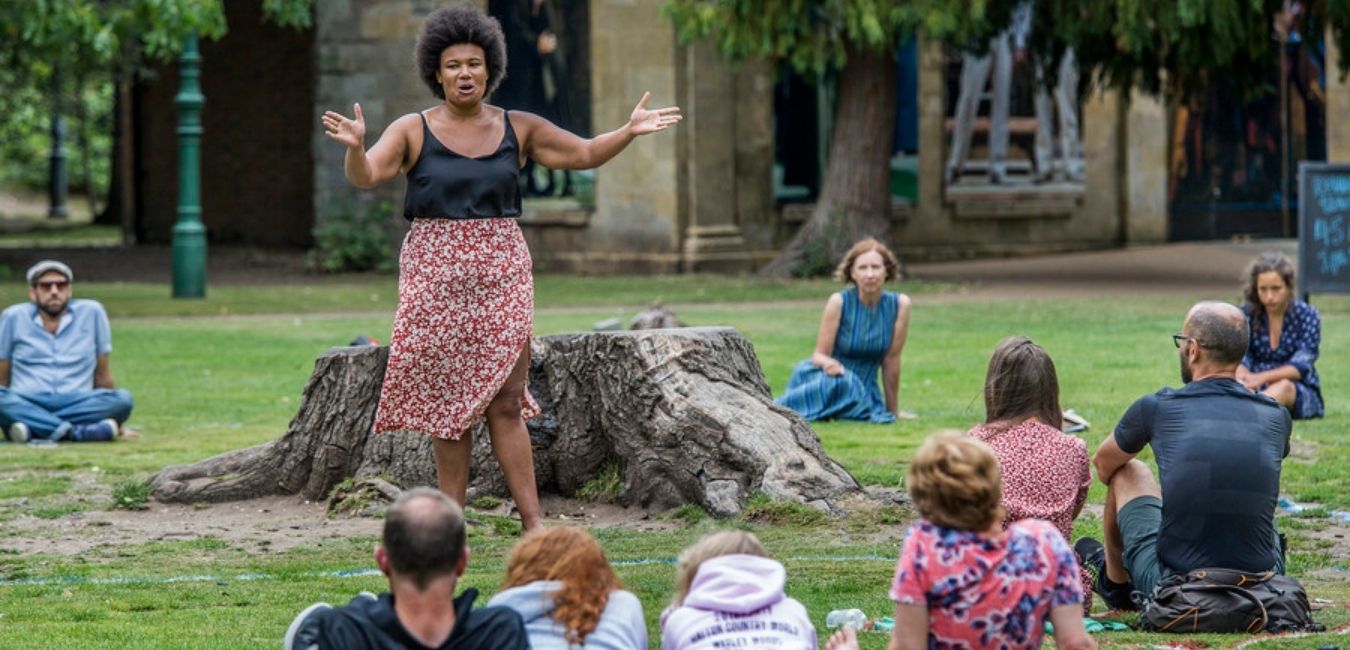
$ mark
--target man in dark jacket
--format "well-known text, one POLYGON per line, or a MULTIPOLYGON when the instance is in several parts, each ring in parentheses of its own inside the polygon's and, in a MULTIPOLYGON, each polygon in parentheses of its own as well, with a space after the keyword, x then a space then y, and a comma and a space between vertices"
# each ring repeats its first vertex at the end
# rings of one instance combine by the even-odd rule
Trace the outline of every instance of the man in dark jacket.
POLYGON ((417 488, 404 493, 388 510, 381 543, 375 550, 376 563, 389 580, 389 591, 377 597, 366 592, 339 609, 318 602, 297 615, 286 634, 284 647, 288 650, 330 649, 375 650, 413 649, 466 650, 491 649, 528 650, 528 641, 521 618, 514 610, 498 607, 472 608, 478 591, 469 588, 453 599, 456 583, 467 567, 469 550, 465 544, 465 521, 460 507, 442 493, 429 488, 417 488))

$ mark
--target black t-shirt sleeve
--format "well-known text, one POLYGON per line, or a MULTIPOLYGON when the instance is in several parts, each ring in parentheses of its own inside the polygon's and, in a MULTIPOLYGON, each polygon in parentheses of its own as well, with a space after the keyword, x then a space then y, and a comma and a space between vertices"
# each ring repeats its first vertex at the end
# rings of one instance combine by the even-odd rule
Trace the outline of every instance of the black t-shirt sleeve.
POLYGON ((1122 451, 1131 454, 1138 454, 1149 442, 1152 435, 1152 427, 1157 404, 1157 395, 1151 394, 1140 398, 1132 404, 1121 418, 1114 431, 1114 439, 1122 451))

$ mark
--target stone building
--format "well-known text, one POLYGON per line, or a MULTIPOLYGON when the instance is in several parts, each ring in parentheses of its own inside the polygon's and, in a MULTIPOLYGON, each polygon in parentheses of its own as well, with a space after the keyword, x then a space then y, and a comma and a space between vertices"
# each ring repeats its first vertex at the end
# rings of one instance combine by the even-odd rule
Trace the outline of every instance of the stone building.
MULTIPOLYGON (((775 200, 774 73, 766 64, 723 62, 708 43, 680 46, 658 0, 575 0, 584 4, 589 121, 596 133, 621 126, 643 91, 653 92, 653 105, 679 104, 686 120, 672 131, 640 139, 594 175, 594 202, 529 201, 522 222, 539 270, 648 273, 752 270, 789 238, 804 209, 775 200)), ((360 101, 369 126, 368 146, 395 117, 435 103, 413 69, 410 53, 423 16, 444 3, 430 0, 327 0, 317 3, 314 29, 295 31, 262 24, 257 2, 226 2, 230 32, 222 41, 203 43, 203 218, 212 241, 295 247, 309 246, 314 223, 344 212, 383 210, 398 224, 403 189, 401 180, 369 192, 352 188, 342 176, 342 149, 324 137, 317 117, 328 108, 350 113, 352 101, 360 101)), ((947 56, 939 45, 921 43, 916 51, 918 146, 913 200, 896 201, 894 237, 903 255, 913 259, 1085 249, 1164 241, 1169 238, 1169 109, 1157 100, 1107 91, 1088 96, 1080 113, 1087 174, 1083 182, 989 186, 945 185, 943 177, 948 99, 947 56)), ((125 162, 133 171, 124 181, 129 230, 141 241, 168 241, 176 204, 173 94, 177 88, 177 71, 168 65, 130 92, 125 162)), ((1327 150, 1331 159, 1344 158, 1350 136, 1347 87, 1333 70, 1327 71, 1327 150)))

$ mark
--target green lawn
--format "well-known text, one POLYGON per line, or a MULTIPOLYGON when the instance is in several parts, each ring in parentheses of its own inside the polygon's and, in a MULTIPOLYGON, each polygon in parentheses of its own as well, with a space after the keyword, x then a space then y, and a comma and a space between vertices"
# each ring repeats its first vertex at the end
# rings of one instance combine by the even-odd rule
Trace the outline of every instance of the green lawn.
MULTIPOLYGON (((113 486, 146 478, 159 468, 274 439, 286 428, 317 353, 363 334, 387 340, 395 296, 392 278, 377 276, 274 287, 212 287, 208 301, 171 302, 164 286, 82 283, 77 293, 104 301, 114 315, 116 376, 138 398, 133 423, 145 436, 111 445, 64 445, 53 450, 0 445, 0 539, 23 538, 43 519, 79 524, 79 511, 109 508, 113 486)), ((360 590, 381 591, 383 579, 358 572, 372 569, 370 537, 310 543, 282 553, 206 539, 109 545, 78 557, 45 553, 20 555, 0 545, 0 647, 135 647, 198 648, 276 647, 293 613, 316 599, 341 603, 360 590)), ((916 296, 911 335, 904 358, 901 404, 921 419, 889 425, 826 423, 816 426, 828 452, 865 483, 899 486, 912 450, 933 430, 967 428, 982 418, 981 385, 988 356, 998 339, 1027 334, 1056 358, 1064 401, 1094 424, 1084 439, 1095 447, 1134 398, 1180 380, 1170 335, 1177 330, 1190 298, 1035 299, 984 303, 926 299, 950 287, 905 285, 916 296)), ((823 616, 834 607, 860 607, 873 616, 890 614, 885 595, 903 528, 893 511, 855 513, 839 520, 810 517, 789 508, 765 507, 754 517, 724 522, 689 516, 673 533, 612 529, 596 531, 625 583, 644 601, 654 640, 659 612, 669 598, 674 569, 667 562, 701 534, 725 524, 752 528, 788 567, 790 593, 805 603, 824 638, 823 616)), ((651 299, 682 305, 677 314, 688 324, 736 327, 752 341, 771 386, 780 391, 793 367, 812 347, 821 305, 833 285, 825 282, 772 282, 704 276, 661 278, 585 278, 545 276, 538 280, 537 334, 583 330, 608 317, 626 320, 651 299)), ((1295 425, 1296 450, 1284 470, 1282 492, 1297 500, 1348 511, 1346 407, 1333 395, 1350 381, 1350 299, 1317 300, 1323 316, 1324 340, 1319 370, 1327 387, 1328 418, 1295 425)), ((1331 628, 1350 623, 1347 542, 1335 540, 1326 517, 1282 518, 1292 542, 1291 570, 1308 584, 1312 596, 1330 601, 1317 617, 1331 628)), ((483 516, 497 525, 470 527, 473 558, 465 583, 492 593, 501 578, 513 527, 483 516)), ((1177 638, 1131 633, 1100 637, 1104 645, 1145 647, 1177 638)), ((1269 641, 1257 647, 1318 648, 1338 637, 1322 635, 1306 639, 1269 641)), ((1185 638, 1199 647, 1227 647, 1236 637, 1185 638)), ((1079 534, 1096 533, 1100 523, 1090 515, 1080 518, 1079 534)), ((884 648, 884 635, 864 635, 864 648, 884 648)), ((23 298, 9 285, 0 294, 6 304, 23 298)), ((1090 500, 1102 501, 1099 485, 1090 500)))

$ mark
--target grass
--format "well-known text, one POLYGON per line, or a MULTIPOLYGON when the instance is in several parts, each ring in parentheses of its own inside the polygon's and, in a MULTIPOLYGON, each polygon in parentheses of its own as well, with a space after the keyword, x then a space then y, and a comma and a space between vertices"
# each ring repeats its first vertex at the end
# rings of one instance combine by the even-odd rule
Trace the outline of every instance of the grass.
POLYGON ((613 503, 622 489, 623 481, 621 464, 616 460, 611 460, 603 466, 598 474, 580 487, 577 492, 577 496, 582 499, 588 501, 606 503, 613 503))
POLYGON ((150 497, 150 486, 146 481, 134 480, 124 480, 112 487, 112 507, 127 510, 145 510, 150 497))
MULTIPOLYGON (((392 277, 367 276, 274 287, 212 287, 207 301, 171 301, 163 285, 78 284, 78 294, 101 299, 113 314, 115 375, 138 399, 132 424, 145 435, 107 445, 64 445, 48 449, 0 445, 0 539, 80 534, 79 522, 92 510, 103 510, 160 468, 275 439, 293 415, 316 354, 362 334, 387 339, 395 296, 392 277)), ((114 543, 80 554, 6 552, 0 543, 0 648, 57 647, 275 648, 292 615, 316 599, 343 603, 360 590, 382 591, 383 579, 369 573, 372 537, 319 539, 285 551, 212 538, 114 543)), ((825 422, 815 426, 828 453, 866 484, 900 486, 912 450, 933 430, 967 428, 982 418, 981 386, 989 352, 1005 335, 1024 334, 1041 343, 1056 359, 1065 407, 1073 407, 1094 425, 1082 437, 1093 448, 1135 397, 1179 381, 1170 338, 1193 297, 1017 300, 987 303, 924 299, 949 287, 905 286, 917 299, 904 361, 901 405, 921 418, 888 425, 825 422)), ((700 536, 725 525, 752 529, 788 568, 790 594, 805 603, 823 637, 826 611, 857 606, 874 617, 891 613, 886 591, 908 511, 897 507, 859 508, 840 520, 794 505, 757 497, 741 518, 722 522, 689 505, 655 518, 670 530, 604 529, 594 530, 626 586, 641 598, 654 639, 661 609, 671 596, 674 556, 700 536)), ((734 326, 752 341, 771 387, 780 392, 794 364, 809 353, 829 283, 688 277, 637 279, 542 276, 538 281, 537 334, 578 331, 661 298, 688 324, 734 326)), ((1329 510, 1350 510, 1346 403, 1334 397, 1350 380, 1350 300, 1330 296, 1318 301, 1325 329, 1319 370, 1328 391, 1328 418, 1295 425, 1295 451, 1285 465, 1281 493, 1315 509, 1280 521, 1291 540, 1291 570, 1308 584, 1312 597, 1332 601, 1317 617, 1330 627, 1350 623, 1345 542, 1333 542, 1329 510)), ((489 593, 496 591, 520 525, 513 519, 478 512, 469 533, 473 557, 463 583, 489 593)), ((1108 647, 1165 643, 1179 638, 1132 632, 1101 637, 1108 647)), ((1307 639, 1269 641, 1255 647, 1317 648, 1338 638, 1328 634, 1307 639)), ((1183 637, 1197 647, 1227 647, 1235 637, 1183 637)), ((1100 534, 1100 520, 1085 514, 1076 525, 1078 534, 1100 534)), ((864 635, 863 648, 884 648, 884 635, 864 635)), ((8 284, 0 293, 6 304, 24 297, 8 284)), ((1100 506, 1103 491, 1096 486, 1089 501, 1100 506)))

